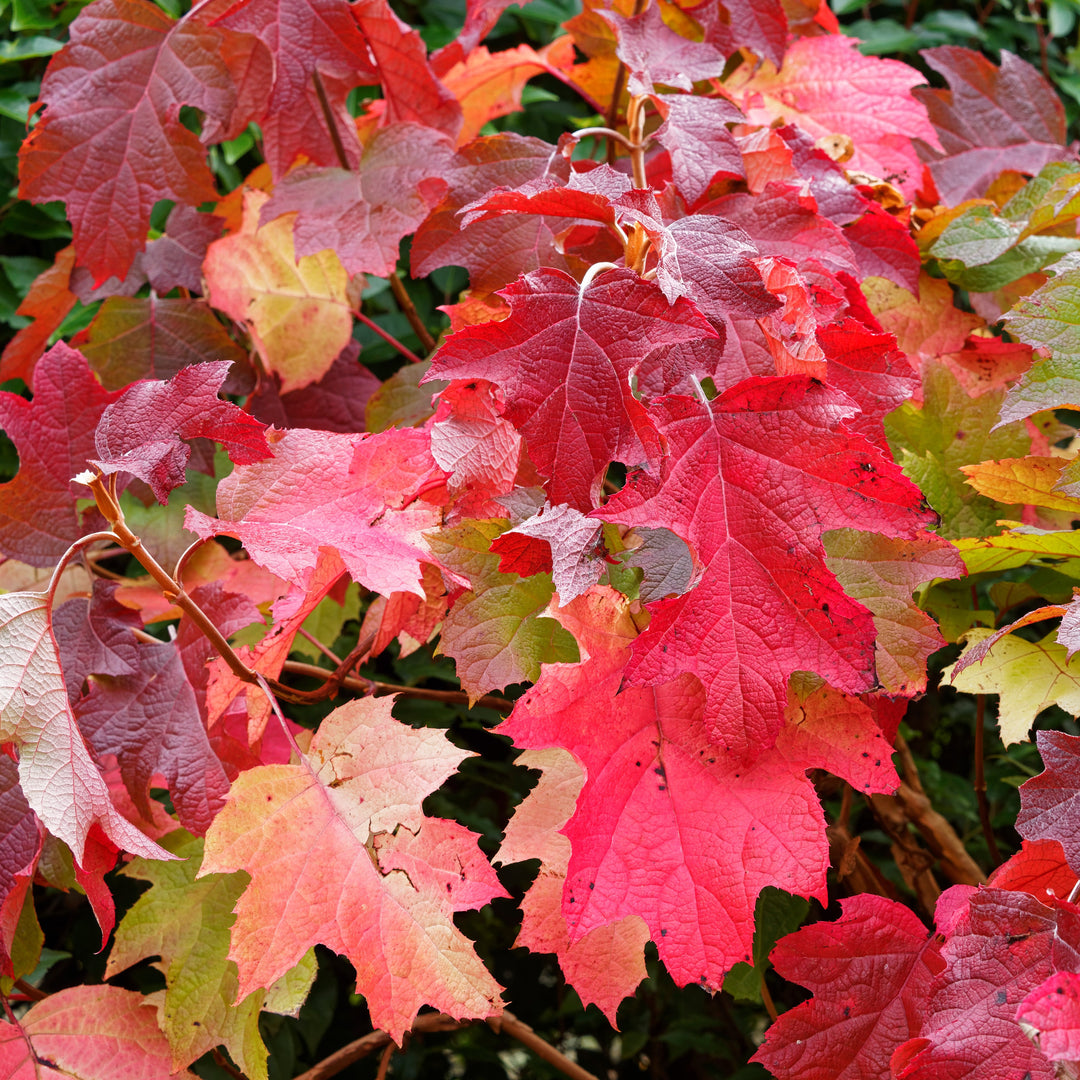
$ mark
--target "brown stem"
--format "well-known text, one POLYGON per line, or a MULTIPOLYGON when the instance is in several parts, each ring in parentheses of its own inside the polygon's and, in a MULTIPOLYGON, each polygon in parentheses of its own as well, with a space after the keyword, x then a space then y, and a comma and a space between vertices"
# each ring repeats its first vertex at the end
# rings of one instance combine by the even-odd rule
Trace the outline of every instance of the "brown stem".
POLYGON ((504 1010, 500 1015, 489 1018, 487 1022, 496 1032, 505 1032, 516 1039, 546 1061, 574 1080, 597 1080, 594 1074, 588 1072, 534 1032, 529 1026, 504 1010))
POLYGON ((994 868, 1000 865, 1002 860, 993 831, 986 789, 984 758, 985 694, 977 694, 973 752, 974 760, 974 779, 973 784, 977 799, 982 830, 994 868))
POLYGON ((30 984, 23 977, 15 980, 14 986, 22 995, 30 1000, 35 1001, 43 1000, 49 996, 48 993, 30 984))
POLYGON ((405 315, 424 348, 429 353, 435 349, 435 341, 422 320, 412 300, 412 299, 396 271, 390 274, 389 279, 390 288, 400 308, 405 315))
POLYGON ((119 542, 119 537, 114 531, 99 531, 82 537, 77 540, 66 550, 53 570, 47 591, 47 606, 51 612, 54 597, 63 573, 71 559, 83 549, 93 543, 100 542, 119 542))
POLYGON ((403 356, 411 362, 416 363, 422 363, 422 359, 406 347, 393 336, 364 314, 357 307, 352 313, 361 322, 382 338, 399 352, 403 356))
POLYGON ((775 1022, 778 1018, 778 1014, 777 1010, 767 986, 764 972, 760 972, 760 991, 763 1003, 772 1021, 775 1022))
MULTIPOLYGON (((454 704, 469 704, 469 695, 462 691, 439 690, 388 683, 357 677, 342 678, 340 684, 343 688, 375 696, 396 694, 454 704)), ((326 679, 331 673, 319 666, 299 661, 287 660, 283 666, 283 673, 326 679)), ((474 706, 486 707, 508 714, 514 707, 513 701, 494 695, 485 695, 474 702, 474 706)))
POLYGON ((241 681, 255 683, 255 675, 240 659, 215 625, 144 547, 140 538, 127 526, 115 492, 115 476, 111 477, 108 489, 102 482, 101 473, 85 482, 94 494, 97 507, 111 526, 117 542, 130 552, 158 584, 167 600, 178 607, 192 619, 241 681))
POLYGON ((919 0, 909 0, 906 9, 904 22, 905 28, 910 30, 914 23, 917 15, 919 0))
POLYGON ((381 1057, 376 1076, 376 1080, 386 1080, 389 1068, 390 1062, 397 1049, 395 1044, 391 1041, 385 1048, 381 1057))
POLYGON ((210 1051, 215 1064, 235 1080, 247 1080, 247 1077, 222 1055, 216 1048, 210 1051))
MULTIPOLYGON (((376 632, 373 630, 362 636, 355 647, 332 673, 313 665, 302 665, 311 671, 302 672, 307 674, 318 672, 318 677, 326 680, 321 687, 313 691, 297 691, 274 679, 266 679, 267 683, 276 696, 292 703, 303 704, 311 704, 336 697, 341 687, 355 688, 349 684, 358 683, 366 689, 366 681, 349 679, 348 674, 370 651, 376 632)), ((290 662, 286 662, 283 669, 288 670, 290 662)))
POLYGON ((997 0, 987 0, 986 5, 979 11, 977 21, 980 27, 984 26, 989 17, 995 9, 997 0))
POLYGON ((315 90, 337 158, 342 169, 349 170, 350 166, 341 135, 331 108, 325 88, 317 67, 312 72, 315 90))
MULTIPOLYGON (((627 76, 627 69, 624 63, 620 60, 611 100, 605 120, 608 128, 614 129, 618 128, 619 108, 621 98, 626 86, 627 76)), ((635 0, 632 16, 637 16, 643 13, 649 0, 635 0)), ((613 164, 615 157, 615 142, 609 139, 607 157, 608 164, 613 164)))
MULTIPOLYGON (((354 1062, 383 1047, 394 1042, 385 1031, 376 1030, 348 1044, 299 1075, 295 1080, 327 1080, 341 1072, 354 1062)), ((442 1013, 436 1013, 419 1016, 411 1027, 412 1034, 457 1030, 464 1024, 442 1013)))

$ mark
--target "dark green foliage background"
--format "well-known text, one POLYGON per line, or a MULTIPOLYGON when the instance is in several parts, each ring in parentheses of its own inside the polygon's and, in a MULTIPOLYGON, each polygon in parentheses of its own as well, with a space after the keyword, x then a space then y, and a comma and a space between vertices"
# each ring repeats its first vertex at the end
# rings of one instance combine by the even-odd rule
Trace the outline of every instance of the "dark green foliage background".
MULTIPOLYGON (((745 1064, 769 1022, 752 971, 736 972, 728 982, 748 999, 675 987, 652 956, 651 977, 621 1009, 616 1033, 594 1007, 585 1012, 552 959, 512 948, 519 918, 514 902, 499 902, 458 919, 506 990, 511 1010, 598 1077, 765 1078, 765 1070, 745 1064)), ((1008 48, 1048 71, 1067 107, 1071 131, 1080 120, 1080 73, 1076 68, 1080 0, 954 3, 836 0, 833 6, 847 31, 864 39, 863 52, 899 58, 928 71, 916 55, 921 48, 950 43, 980 49, 996 60, 1008 48)), ((0 347, 27 321, 14 312, 33 279, 71 237, 60 204, 34 207, 17 199, 16 157, 48 57, 59 47, 83 2, 49 4, 39 0, 0 0, 0 347)), ((396 712, 406 723, 445 728, 455 744, 482 753, 428 801, 428 812, 457 819, 481 833, 486 853, 494 851, 510 814, 536 778, 513 763, 516 753, 497 732, 497 713, 404 699, 396 712)), ((953 824, 982 866, 991 866, 971 780, 975 700, 945 689, 913 703, 903 728, 933 803, 953 824)), ((350 965, 322 949, 318 982, 298 1020, 263 1016, 272 1080, 286 1080, 370 1029, 366 1008, 353 991, 350 965)), ((555 1077, 560 1073, 482 1023, 455 1033, 415 1038, 391 1062, 390 1076, 413 1080, 555 1077)), ((90 909, 78 894, 38 889, 37 904, 49 949, 35 978, 46 990, 101 980, 105 964, 90 909)), ((987 783, 997 841, 1004 857, 1016 849, 1017 785, 1042 769, 1033 744, 1004 749, 997 737, 994 711, 985 709, 987 783)), ((501 119, 496 126, 551 140, 588 118, 588 108, 555 80, 542 77, 525 88, 526 111, 501 119)), ((577 8, 576 0, 536 0, 525 8, 508 10, 487 43, 493 49, 548 42, 577 8)), ((454 690, 453 664, 428 649, 403 659, 388 653, 362 674, 398 683, 454 690)), ((464 3, 457 0, 397 0, 395 8, 434 49, 455 38, 463 20, 464 3)), ((758 955, 764 957, 775 938, 826 912, 771 890, 760 901, 758 955)), ((463 271, 450 269, 409 285, 418 309, 435 332, 447 324, 435 306, 452 301, 467 283, 463 271)), ((865 808, 856 811, 850 825, 882 873, 909 899, 890 852, 890 841, 865 808)), ((365 303, 367 312, 407 346, 420 346, 383 282, 372 281, 365 303)), ((257 161, 253 140, 244 137, 211 154, 223 191, 230 190, 257 161)), ((389 346, 363 327, 358 329, 364 361, 383 379, 401 363, 389 346)), ((519 864, 500 872, 505 886, 516 898, 525 892, 537 865, 519 864)), ((146 963, 117 981, 144 992, 160 988, 162 978, 146 963)), ((806 995, 770 974, 767 987, 781 1012, 806 995)), ((114 876, 112 883, 121 915, 139 893, 138 882, 114 876)), ((58 335, 66 338, 88 322, 94 311, 77 306, 58 335)), ((18 462, 5 439, 0 450, 0 478, 11 478, 18 462)), ((353 620, 332 647, 342 656, 355 644, 359 625, 353 620)), ((339 1074, 346 1078, 375 1076, 378 1054, 339 1074)), ((1073 719, 1053 709, 1040 724, 1077 733, 1073 719)), ((220 1080, 229 1074, 207 1057, 194 1068, 201 1076, 220 1080)), ((931 683, 959 651, 954 645, 933 659, 931 683)), ((823 785, 827 812, 834 818, 840 807, 823 785)), ((178 0, 157 0, 173 16, 181 13, 178 0)), ((154 218, 160 225, 169 207, 161 205, 154 218)), ((313 725, 319 713, 296 716, 313 725)))

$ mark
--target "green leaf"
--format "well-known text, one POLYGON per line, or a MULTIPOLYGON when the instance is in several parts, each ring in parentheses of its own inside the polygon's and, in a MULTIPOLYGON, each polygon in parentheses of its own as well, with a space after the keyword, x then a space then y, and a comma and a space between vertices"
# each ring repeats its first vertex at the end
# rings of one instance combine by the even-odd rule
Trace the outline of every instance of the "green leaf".
POLYGON ((63 47, 63 42, 43 36, 32 36, 6 41, 0 39, 0 63, 13 62, 18 62, 39 57, 51 56, 63 47))
POLYGON ((1016 518, 1019 513, 976 493, 959 467, 992 459, 1023 457, 1029 453, 1031 440, 1020 422, 994 428, 1005 393, 994 389, 972 399, 945 364, 927 363, 924 368, 924 402, 921 408, 908 401, 886 419, 886 432, 897 459, 907 476, 920 486, 933 509, 942 517, 939 534, 948 538, 984 536, 997 531, 996 523, 999 518, 1016 518))
MULTIPOLYGON (((332 647, 346 621, 358 618, 360 607, 360 592, 357 582, 350 582, 345 592, 344 603, 340 603, 331 596, 325 597, 303 623, 301 629, 328 647, 332 647)), ((292 646, 292 651, 299 653, 316 663, 324 657, 323 653, 304 637, 298 634, 292 646)))
POLYGON ((185 861, 161 863, 137 858, 120 871, 124 876, 151 882, 151 888, 141 895, 120 923, 106 969, 106 979, 147 957, 160 957, 155 966, 165 974, 166 988, 159 1010, 159 1020, 172 1048, 177 1069, 222 1043, 235 1062, 251 1080, 267 1080, 267 1052, 259 1033, 259 1012, 264 1008, 277 1013, 296 1014, 314 982, 316 966, 313 949, 298 964, 266 991, 255 991, 233 1006, 239 984, 236 964, 228 958, 233 910, 249 882, 247 873, 211 874, 196 881, 203 857, 203 840, 178 830, 163 839, 163 845, 185 861))
POLYGON ((809 903, 804 899, 770 886, 762 890, 757 899, 755 913, 755 929, 752 953, 753 964, 741 963, 735 965, 724 978, 723 989, 739 1001, 761 1002, 760 984, 770 965, 768 957, 780 938, 799 929, 809 910, 809 903))
POLYGON ((542 615, 555 593, 550 574, 535 574, 525 578, 498 572, 499 556, 489 552, 491 542, 509 526, 507 520, 470 521, 426 537, 443 566, 469 579, 473 590, 458 599, 445 619, 439 650, 455 659, 459 680, 473 701, 492 690, 539 678, 541 664, 578 662, 581 658, 575 639, 553 619, 542 615))

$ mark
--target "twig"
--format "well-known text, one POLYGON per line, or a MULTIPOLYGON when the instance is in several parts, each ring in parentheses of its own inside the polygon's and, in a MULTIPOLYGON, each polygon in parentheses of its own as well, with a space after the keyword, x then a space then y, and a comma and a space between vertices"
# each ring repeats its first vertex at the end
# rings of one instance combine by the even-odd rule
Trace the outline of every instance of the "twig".
POLYGON ((505 1032, 515 1038, 544 1060, 553 1065, 573 1080, 599 1080, 594 1074, 590 1073, 538 1035, 527 1025, 505 1010, 500 1015, 489 1018, 487 1022, 496 1032, 505 1032))
POLYGON ((356 308, 351 312, 357 319, 386 341, 408 360, 413 363, 423 363, 422 358, 415 354, 388 332, 356 308))
MULTIPOLYGON (((339 682, 343 688, 374 696, 397 694, 454 704, 469 704, 469 695, 462 691, 439 690, 394 684, 358 677, 346 677, 339 682)), ((283 666, 283 673, 326 679, 332 674, 324 668, 300 661, 287 660, 283 666)), ((485 695, 475 701, 473 705, 508 713, 513 709, 514 703, 508 699, 494 695, 485 695)))
POLYGON ((977 799, 981 826, 994 869, 1003 861, 996 843, 991 821, 989 802, 987 797, 984 762, 985 694, 976 694, 976 708, 973 755, 974 759, 974 775, 973 784, 977 799))
MULTIPOLYGON (((140 539, 126 524, 115 491, 115 477, 110 477, 108 487, 103 483, 104 477, 100 473, 80 479, 92 490, 98 508, 112 527, 112 533, 95 533, 83 538, 70 548, 54 572, 49 592, 50 603, 65 562, 82 545, 104 539, 113 540, 127 549, 148 572, 159 586, 166 599, 190 617, 237 677, 245 683, 258 684, 263 677, 245 665, 217 627, 183 589, 181 585, 167 573, 145 548, 140 539)), ((326 677, 324 685, 314 692, 295 691, 273 679, 264 680, 277 695, 293 703, 315 703, 335 696, 345 676, 369 651, 375 635, 374 631, 359 641, 356 647, 337 669, 326 677)))
POLYGON ((22 978, 15 980, 14 987, 25 997, 33 1001, 41 1001, 48 997, 48 993, 36 987, 29 983, 22 978))
POLYGON ((335 153, 342 169, 349 170, 350 166, 343 142, 318 69, 316 67, 312 73, 315 90, 328 130, 335 153))
POLYGON ((388 1073, 390 1061, 397 1050, 395 1043, 391 1042, 385 1048, 381 1057, 376 1076, 376 1080, 385 1080, 388 1073))
MULTIPOLYGON (((298 1076, 294 1080, 327 1080, 341 1072, 354 1062, 394 1041, 385 1031, 376 1030, 346 1045, 298 1076)), ((456 1030, 465 1025, 445 1014, 437 1013, 418 1016, 411 1029, 413 1034, 456 1030)))
POLYGON ((760 974, 760 991, 763 1003, 772 1021, 775 1022, 778 1018, 778 1013, 775 1004, 767 987, 764 970, 760 974))
POLYGON ((247 1077, 234 1066, 216 1048, 211 1051, 212 1057, 216 1065, 236 1080, 247 1080, 247 1077))
POLYGON ((298 634, 304 638, 325 656, 335 664, 335 667, 341 663, 341 658, 334 653, 324 644, 308 631, 301 627, 298 630, 298 634))
POLYGON ((429 353, 435 349, 435 341, 422 320, 408 292, 396 271, 390 274, 389 279, 390 288, 400 308, 405 315, 424 348, 429 353))
MULTIPOLYGON (((610 129, 616 129, 618 125, 619 105, 627 80, 627 69, 624 62, 620 60, 613 89, 612 98, 606 116, 606 126, 610 129)), ((635 0, 632 17, 642 14, 649 0, 635 0)), ((615 159, 615 142, 609 139, 607 154, 607 164, 613 164, 615 159)))

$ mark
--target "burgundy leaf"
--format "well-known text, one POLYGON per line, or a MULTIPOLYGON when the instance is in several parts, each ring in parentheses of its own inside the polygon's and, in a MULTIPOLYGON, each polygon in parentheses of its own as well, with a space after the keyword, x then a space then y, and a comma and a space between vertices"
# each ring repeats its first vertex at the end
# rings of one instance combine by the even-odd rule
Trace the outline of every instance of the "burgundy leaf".
POLYGON ((725 98, 704 98, 676 95, 664 95, 658 99, 667 109, 666 120, 654 133, 654 137, 670 154, 674 182, 690 204, 697 202, 716 178, 746 178, 742 156, 726 124, 740 122, 743 118, 739 110, 725 98))
POLYGON ((915 88, 912 92, 926 107, 943 149, 943 154, 927 148, 922 151, 940 194, 949 206, 984 194, 991 181, 1005 168, 1035 174, 1048 162, 1066 159, 1066 121, 1063 107, 1056 92, 1032 65, 1002 49, 1000 69, 979 53, 957 46, 940 46, 921 51, 928 65, 947 79, 950 89, 915 88))
POLYGON ((378 130, 364 151, 357 169, 305 167, 293 171, 280 182, 260 213, 263 224, 289 212, 298 212, 294 230, 296 256, 313 255, 329 247, 336 252, 349 274, 370 273, 385 277, 396 270, 401 238, 413 232, 445 194, 447 185, 442 178, 450 166, 454 146, 446 135, 418 124, 404 123, 378 130))
POLYGON ((627 87, 632 95, 650 95, 657 83, 688 91, 692 90, 694 80, 722 77, 726 64, 726 56, 712 44, 692 41, 677 34, 664 23, 658 5, 651 5, 640 14, 628 18, 611 11, 598 11, 616 30, 618 39, 617 54, 625 64, 628 72, 627 87))
POLYGON ((508 133, 476 139, 460 151, 445 177, 449 186, 448 194, 416 231, 411 248, 412 272, 415 277, 425 276, 441 266, 460 265, 469 271, 472 291, 481 294, 493 292, 521 275, 542 267, 567 268, 566 259, 556 251, 553 228, 541 217, 520 216, 506 221, 486 221, 463 227, 457 214, 466 206, 487 195, 495 187, 514 188, 549 175, 565 182, 570 176, 569 164, 554 146, 535 138, 508 133))
POLYGON ((552 504, 565 503, 587 512, 595 505, 603 472, 612 460, 655 465, 660 459, 660 442, 643 406, 632 396, 631 371, 647 352, 663 343, 710 336, 713 330, 684 300, 670 306, 660 289, 627 269, 603 272, 584 289, 564 272, 545 268, 528 275, 500 293, 510 302, 511 314, 501 322, 468 327, 451 336, 435 356, 428 378, 483 378, 500 386, 505 415, 524 436, 530 459, 549 481, 548 496, 552 504))
POLYGON ((322 82, 341 146, 351 168, 357 164, 360 149, 355 124, 346 107, 346 95, 353 86, 375 84, 379 77, 366 40, 346 0, 240 0, 219 17, 216 25, 256 36, 273 57, 273 83, 262 97, 259 113, 246 118, 261 123, 267 160, 276 178, 283 176, 301 152, 313 165, 340 165, 334 139, 328 127, 315 83, 316 75, 322 82))
POLYGON ((192 451, 184 440, 207 437, 223 444, 234 464, 250 464, 272 455, 262 424, 231 403, 220 400, 217 394, 228 373, 229 362, 214 362, 186 367, 166 383, 146 381, 131 385, 119 400, 105 410, 94 436, 99 457, 92 462, 105 473, 128 472, 147 482, 162 505, 167 502, 169 492, 185 482, 185 470, 192 451))
POLYGON ((600 513, 605 520, 670 529, 690 545, 704 571, 700 581, 684 596, 650 605, 650 627, 636 639, 625 681, 635 685, 654 686, 687 671, 697 674, 707 690, 706 722, 718 743, 742 754, 771 745, 781 724, 790 674, 798 669, 815 671, 845 693, 861 693, 874 687, 873 622, 868 611, 847 597, 826 566, 819 536, 831 527, 873 528, 890 535, 913 538, 933 518, 921 508, 921 495, 883 452, 843 427, 852 414, 848 397, 804 376, 747 380, 705 406, 686 398, 667 398, 652 410, 670 452, 657 479, 636 472, 600 513))
POLYGON ((269 380, 263 382, 248 401, 248 412, 264 424, 284 428, 306 428, 344 433, 364 431, 365 427, 365 411, 368 400, 383 385, 359 360, 359 344, 353 340, 342 352, 322 379, 301 389, 281 394, 269 380))
POLYGON ((196 106, 223 129, 229 126, 238 100, 233 79, 222 52, 225 35, 206 26, 195 16, 176 22, 148 0, 101 0, 82 10, 71 26, 70 42, 51 62, 40 91, 46 110, 20 151, 20 195, 37 203, 64 198, 80 262, 90 267, 97 285, 113 275, 123 279, 137 253, 143 250, 154 204, 165 197, 190 205, 216 200, 216 191, 200 138, 180 122, 181 106, 196 106))
POLYGON ((1021 807, 1016 824, 1017 831, 1027 840, 1056 840, 1061 843, 1067 860, 1074 873, 1080 874, 1080 737, 1052 731, 1039 731, 1036 735, 1038 748, 1044 763, 1044 771, 1020 786, 1021 807))
POLYGON ((202 292, 201 273, 202 265, 209 243, 220 237, 224 221, 213 214, 203 213, 178 203, 170 212, 163 236, 148 243, 142 260, 142 264, 153 290, 161 296, 177 286, 198 293, 202 292))
POLYGON ((0 486, 0 552, 35 566, 53 566, 72 542, 82 534, 75 499, 85 496, 85 490, 71 483, 71 478, 83 471, 95 452, 94 432, 106 408, 122 395, 105 391, 91 373, 82 354, 59 342, 38 362, 33 375, 33 402, 9 392, 0 392, 0 425, 19 451, 19 470, 13 480, 0 486))
POLYGON ((815 996, 783 1014, 767 1031, 765 1042, 752 1059, 766 1066, 777 1080, 857 1080, 889 1076, 889 1059, 899 1044, 918 1034, 932 975, 927 954, 935 951, 924 926, 907 907, 883 897, 864 894, 841 900, 842 915, 833 922, 816 922, 782 938, 769 957, 779 976, 809 988, 815 996))

